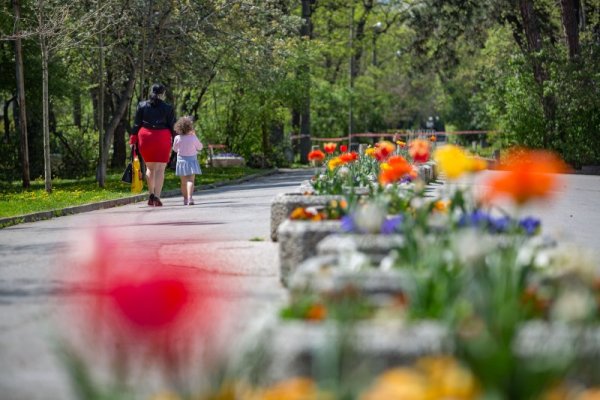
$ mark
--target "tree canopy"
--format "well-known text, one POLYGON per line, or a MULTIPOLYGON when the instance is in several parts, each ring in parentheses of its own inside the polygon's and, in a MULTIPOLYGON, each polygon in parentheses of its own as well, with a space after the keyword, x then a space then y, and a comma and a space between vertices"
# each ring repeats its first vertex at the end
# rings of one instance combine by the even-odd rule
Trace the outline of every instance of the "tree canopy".
POLYGON ((57 0, 11 0, 0 5, 0 114, 0 180, 11 181, 21 178, 23 154, 20 148, 16 45, 18 38, 22 45, 29 159, 32 179, 44 175, 43 132, 47 125, 53 176, 80 176, 93 174, 100 166, 121 168, 126 160, 126 141, 136 103, 144 99, 152 82, 162 82, 168 89, 168 101, 174 104, 178 115, 192 115, 205 143, 223 143, 232 151, 265 165, 286 164, 294 142, 288 137, 300 134, 307 140, 296 150, 306 152, 310 137, 342 137, 351 132, 372 132, 425 128, 432 117, 437 130, 494 130, 511 143, 554 149, 575 166, 600 162, 600 2, 596 0, 385 0, 130 0, 78 0, 67 5, 57 0), (48 113, 44 114, 44 43, 48 45, 47 74, 48 113), (21 17, 16 25, 17 7, 21 17))

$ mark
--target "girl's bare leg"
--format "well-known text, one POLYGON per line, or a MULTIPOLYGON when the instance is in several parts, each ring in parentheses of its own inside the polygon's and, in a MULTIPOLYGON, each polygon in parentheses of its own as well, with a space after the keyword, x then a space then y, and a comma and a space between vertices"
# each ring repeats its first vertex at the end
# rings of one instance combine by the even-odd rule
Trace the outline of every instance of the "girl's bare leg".
POLYGON ((194 191, 194 183, 195 175, 193 174, 191 175, 186 177, 187 179, 187 183, 186 181, 188 199, 189 199, 191 202, 194 191))
POLYGON ((181 192, 185 203, 187 203, 189 196, 187 192, 187 176, 180 176, 180 180, 181 184, 180 186, 181 188, 181 192))

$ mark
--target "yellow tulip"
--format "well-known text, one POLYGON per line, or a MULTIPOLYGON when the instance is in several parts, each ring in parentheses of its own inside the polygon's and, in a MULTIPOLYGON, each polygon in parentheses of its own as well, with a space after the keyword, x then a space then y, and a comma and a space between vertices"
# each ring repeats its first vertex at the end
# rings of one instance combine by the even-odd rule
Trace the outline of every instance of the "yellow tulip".
POLYGON ((434 154, 434 160, 438 163, 440 170, 445 174, 448 179, 453 180, 458 178, 467 172, 471 171, 472 164, 469 155, 461 148, 454 145, 446 145, 436 150, 434 154))
POLYGON ((328 168, 331 172, 333 170, 340 165, 344 163, 342 161, 339 157, 335 157, 328 161, 328 168))

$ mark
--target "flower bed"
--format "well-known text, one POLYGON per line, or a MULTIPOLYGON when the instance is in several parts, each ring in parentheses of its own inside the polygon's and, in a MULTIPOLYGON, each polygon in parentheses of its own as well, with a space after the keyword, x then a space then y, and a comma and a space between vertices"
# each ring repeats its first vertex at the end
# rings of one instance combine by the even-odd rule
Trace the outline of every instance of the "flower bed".
POLYGON ((321 196, 311 195, 305 195, 302 193, 285 193, 277 195, 271 204, 270 224, 271 228, 271 238, 274 242, 278 240, 277 232, 280 225, 283 221, 289 217, 292 211, 300 207, 304 208, 313 207, 323 207, 333 200, 341 201, 345 198, 340 195, 325 195, 321 196))

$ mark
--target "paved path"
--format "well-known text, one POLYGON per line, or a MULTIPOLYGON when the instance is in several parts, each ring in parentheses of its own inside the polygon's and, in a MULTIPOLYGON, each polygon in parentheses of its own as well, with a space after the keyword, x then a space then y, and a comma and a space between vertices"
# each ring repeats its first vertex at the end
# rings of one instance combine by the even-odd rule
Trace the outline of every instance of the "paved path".
MULTIPOLYGON (((528 205, 522 212, 523 215, 531 215, 541 219, 543 231, 561 241, 571 242, 600 251, 600 176, 584 175, 559 175, 559 184, 549 200, 528 205)), ((472 187, 477 192, 485 189, 485 180, 492 175, 502 173, 497 171, 486 171, 473 181, 462 181, 462 183, 472 187)))
POLYGON ((277 193, 295 191, 301 181, 309 177, 312 171, 305 170, 278 174, 242 184, 204 191, 196 196, 196 206, 184 207, 180 198, 164 198, 164 208, 150 208, 143 203, 14 226, 0 230, 0 372, 0 399, 72 399, 62 367, 58 363, 52 347, 56 338, 62 335, 61 319, 55 317, 62 312, 60 291, 72 275, 58 272, 60 257, 73 237, 98 224, 107 225, 122 233, 134 233, 137 239, 131 246, 144 247, 144 242, 158 238, 164 243, 160 250, 160 258, 172 265, 202 268, 202 255, 220 252, 221 258, 220 271, 235 288, 246 306, 259 315, 285 298, 285 292, 279 283, 277 253, 277 244, 270 242, 270 202, 277 193))
MULTIPOLYGON (((62 333, 56 314, 60 312, 60 292, 70 275, 57 274, 57 262, 73 236, 98 223, 111 226, 118 231, 135 234, 137 238, 132 246, 144 246, 144 242, 158 238, 164 242, 160 252, 160 258, 174 265, 202 268, 202 255, 217 252, 223 256, 220 270, 239 291, 239 295, 253 315, 266 313, 285 297, 285 292, 279 284, 277 254, 277 244, 270 242, 269 212, 271 199, 278 193, 297 190, 299 182, 309 177, 311 171, 294 171, 242 184, 203 192, 197 196, 197 206, 184 208, 179 198, 165 199, 165 207, 153 209, 142 203, 33 223, 23 224, 0 230, 0 372, 0 399, 72 399, 63 371, 52 350, 53 340, 62 333), (250 241, 257 238, 265 241, 250 241)), ((530 210, 533 214, 542 217, 546 231, 590 247, 600 248, 600 177, 569 175, 558 192, 556 202, 530 210)), ((480 181, 468 183, 480 189, 480 181)))

